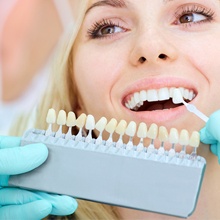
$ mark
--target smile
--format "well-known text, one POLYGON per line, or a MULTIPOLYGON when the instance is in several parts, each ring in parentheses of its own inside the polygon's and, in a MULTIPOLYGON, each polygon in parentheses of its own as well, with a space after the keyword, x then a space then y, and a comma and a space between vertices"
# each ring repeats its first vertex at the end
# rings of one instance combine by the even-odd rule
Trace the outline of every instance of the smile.
MULTIPOLYGON (((172 100, 173 96, 173 92, 175 88, 173 87, 171 88, 165 87, 157 90, 156 89, 144 90, 139 91, 141 92, 136 92, 133 94, 128 95, 124 100, 124 105, 129 109, 133 111, 149 111, 162 110, 174 108, 179 106, 183 104, 174 104, 172 100)), ((183 98, 186 102, 190 102, 194 99, 196 95, 193 90, 188 89, 184 88, 181 87, 180 90, 183 98)))

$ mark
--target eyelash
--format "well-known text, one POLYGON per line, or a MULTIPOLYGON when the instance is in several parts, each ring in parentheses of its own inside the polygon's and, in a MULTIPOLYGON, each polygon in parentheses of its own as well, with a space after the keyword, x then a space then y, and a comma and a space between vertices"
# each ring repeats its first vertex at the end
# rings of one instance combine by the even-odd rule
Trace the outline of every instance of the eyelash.
MULTIPOLYGON (((194 24, 198 24, 207 22, 211 22, 213 20, 215 12, 210 9, 197 5, 188 5, 180 8, 175 14, 176 21, 174 23, 175 25, 179 25, 183 26, 188 27, 194 24), (201 21, 185 23, 179 23, 179 19, 183 16, 189 14, 191 14, 194 13, 205 16, 208 19, 201 20, 201 21)), ((98 39, 112 37, 113 34, 100 35, 99 33, 103 28, 108 27, 115 27, 123 29, 124 31, 124 33, 127 29, 118 23, 111 21, 113 20, 106 19, 104 19, 100 21, 94 23, 90 29, 88 29, 87 33, 89 38, 92 39, 98 39)))
POLYGON ((206 22, 209 22, 213 20, 215 12, 210 9, 197 5, 189 5, 187 6, 183 6, 180 10, 182 11, 175 13, 175 16, 178 21, 175 22, 176 25, 183 25, 187 27, 187 26, 191 26, 193 24, 198 24, 206 22), (191 14, 194 13, 205 16, 208 19, 201 20, 201 21, 185 23, 178 23, 180 18, 185 15, 190 14, 191 14))
POLYGON ((98 22, 95 22, 90 29, 88 29, 87 33, 90 39, 91 37, 91 39, 102 38, 111 37, 112 34, 109 34, 105 36, 106 35, 99 35, 99 31, 102 31, 100 30, 106 27, 117 27, 125 30, 127 29, 118 23, 111 21, 113 20, 104 19, 98 22))

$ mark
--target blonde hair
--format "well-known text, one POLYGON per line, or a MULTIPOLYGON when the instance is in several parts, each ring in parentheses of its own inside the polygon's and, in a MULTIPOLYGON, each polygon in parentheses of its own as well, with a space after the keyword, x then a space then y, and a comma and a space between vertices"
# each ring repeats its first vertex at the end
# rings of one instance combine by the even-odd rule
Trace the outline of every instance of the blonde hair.
MULTIPOLYGON (((72 79, 73 63, 72 51, 75 40, 79 31, 84 18, 84 16, 88 2, 88 0, 80 0, 80 4, 77 12, 79 15, 74 23, 70 29, 61 40, 57 49, 56 57, 54 59, 54 63, 53 67, 50 82, 51 80, 50 87, 47 91, 38 109, 37 114, 37 119, 41 118, 45 118, 49 108, 54 108, 57 112, 62 109, 67 112, 72 111, 76 112, 77 107, 78 109, 77 92, 76 88, 74 85, 74 80, 72 79)), ((107 220, 119 219, 117 214, 113 207, 107 205, 90 202, 86 201, 78 200, 79 207, 71 218, 72 219, 109 219, 107 220)), ((37 120, 36 127, 42 129, 46 129, 44 120, 37 120)))

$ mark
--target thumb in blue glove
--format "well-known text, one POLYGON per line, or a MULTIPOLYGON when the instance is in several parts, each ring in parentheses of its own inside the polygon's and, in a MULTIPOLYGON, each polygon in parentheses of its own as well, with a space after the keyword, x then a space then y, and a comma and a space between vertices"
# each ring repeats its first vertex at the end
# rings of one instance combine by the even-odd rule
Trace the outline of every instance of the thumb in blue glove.
POLYGON ((219 110, 215 112, 209 117, 209 119, 204 128, 200 130, 200 140, 205 144, 209 144, 210 146, 211 152, 217 156, 218 156, 218 161, 220 165, 220 126, 219 128, 220 122, 220 110, 219 110))
MULTIPOLYGON (((50 214, 59 215, 68 215, 72 213, 76 210, 77 206, 76 202, 73 198, 66 196, 55 195, 39 192, 33 192, 21 189, 15 188, 0 188, 0 219, 13 219, 16 215, 16 219, 41 219, 45 217, 50 214)), ((7 186, 8 184, 9 175, 17 174, 26 172, 31 170, 37 167, 43 163, 47 158, 48 154, 48 150, 46 146, 42 144, 36 144, 28 145, 23 147, 19 147, 20 143, 20 138, 14 137, 0 137, 0 186, 7 186)))

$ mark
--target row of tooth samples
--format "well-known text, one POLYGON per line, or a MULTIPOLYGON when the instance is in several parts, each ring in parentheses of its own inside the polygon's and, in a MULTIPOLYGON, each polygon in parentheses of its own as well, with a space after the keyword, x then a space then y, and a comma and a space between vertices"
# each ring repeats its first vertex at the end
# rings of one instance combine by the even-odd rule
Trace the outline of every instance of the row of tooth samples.
POLYGON ((169 132, 164 126, 158 127, 155 123, 151 124, 148 129, 146 124, 142 122, 138 125, 133 121, 128 123, 124 120, 122 120, 118 123, 116 119, 112 118, 109 123, 105 117, 100 118, 100 119, 96 124, 94 117, 91 115, 81 114, 77 119, 74 112, 69 112, 67 116, 65 110, 60 110, 58 115, 56 118, 56 113, 54 109, 49 109, 46 120, 49 126, 45 134, 47 136, 54 135, 52 125, 56 123, 59 127, 55 133, 55 137, 63 137, 66 139, 74 139, 78 141, 82 140, 85 136, 85 141, 89 143, 93 141, 96 145, 103 144, 110 146, 115 145, 116 148, 125 148, 128 150, 134 149, 138 152, 146 151, 147 153, 151 153, 156 152, 160 155, 167 153, 169 157, 173 157, 176 153, 175 145, 181 145, 182 149, 179 153, 180 158, 186 156, 186 147, 189 146, 193 147, 193 151, 191 154, 192 157, 196 157, 197 153, 197 149, 200 143, 200 134, 196 131, 192 132, 191 137, 188 131, 184 129, 179 133, 176 128, 171 128, 169 132), (103 131, 107 131, 109 135, 108 139, 104 142, 102 138, 103 131), (95 128, 99 133, 98 137, 94 140, 92 137, 92 132, 95 128), (76 126, 80 132, 75 136, 72 135, 72 128, 76 126), (139 138, 139 142, 136 147, 133 144, 133 139, 135 135, 139 138), (160 142, 160 146, 156 151, 154 144, 154 142, 157 138, 160 142), (164 145, 167 141, 171 144, 171 148, 166 152, 164 145), (151 140, 149 146, 144 146, 144 139, 147 138, 151 140), (116 142, 113 141, 113 133, 116 133, 120 136, 116 142), (129 141, 125 144, 122 139, 125 134, 129 137, 129 141), (68 126, 68 132, 64 135, 62 130, 63 126, 68 126), (86 128, 87 132, 84 132, 86 128))

